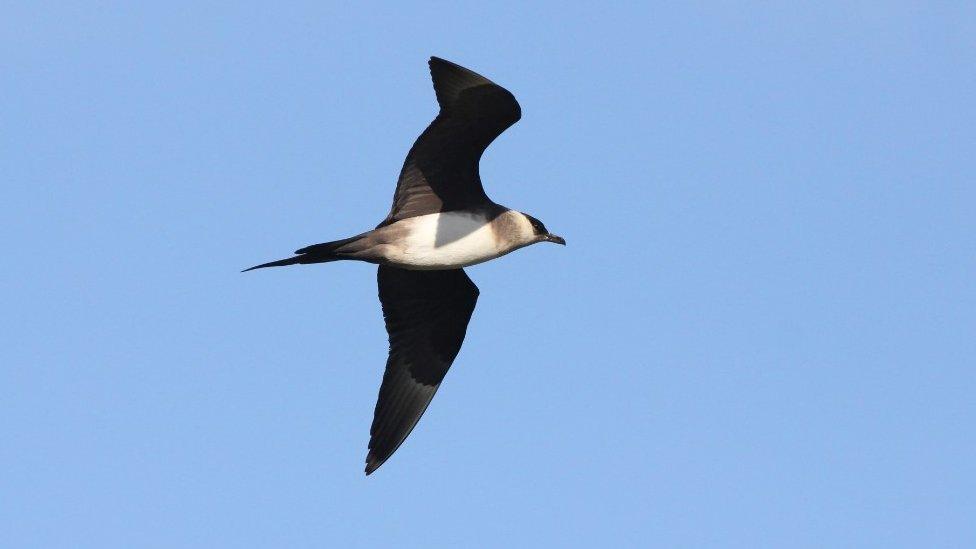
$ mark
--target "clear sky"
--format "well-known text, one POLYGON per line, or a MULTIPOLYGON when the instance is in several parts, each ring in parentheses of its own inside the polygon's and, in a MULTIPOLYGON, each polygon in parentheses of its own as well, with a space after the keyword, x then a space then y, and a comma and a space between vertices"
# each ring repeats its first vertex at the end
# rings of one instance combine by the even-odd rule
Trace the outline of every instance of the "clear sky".
POLYGON ((825 2, 809 8, 787 3, 679 2, 610 7, 485 2, 421 6, 221 3, 22 3, 6 6, 0 26, 0 232, 3 266, 0 272, 0 545, 7 547, 975 547, 976 533, 976 10, 971 2, 825 2), (483 73, 516 94, 525 115, 485 154, 481 171, 492 199, 540 218, 570 245, 537 245, 468 271, 482 291, 462 352, 424 419, 397 454, 369 479, 363 475, 368 430, 387 351, 372 265, 345 263, 239 273, 242 268, 372 227, 387 213, 403 155, 437 110, 425 61, 435 54, 483 73))

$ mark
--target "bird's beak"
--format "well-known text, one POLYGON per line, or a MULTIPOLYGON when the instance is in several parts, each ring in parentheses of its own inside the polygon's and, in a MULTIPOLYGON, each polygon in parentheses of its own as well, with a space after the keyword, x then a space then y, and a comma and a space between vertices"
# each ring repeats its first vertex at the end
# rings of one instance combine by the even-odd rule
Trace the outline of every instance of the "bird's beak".
POLYGON ((566 245, 565 239, 559 236, 549 233, 544 238, 545 241, 554 243, 562 245, 566 245))

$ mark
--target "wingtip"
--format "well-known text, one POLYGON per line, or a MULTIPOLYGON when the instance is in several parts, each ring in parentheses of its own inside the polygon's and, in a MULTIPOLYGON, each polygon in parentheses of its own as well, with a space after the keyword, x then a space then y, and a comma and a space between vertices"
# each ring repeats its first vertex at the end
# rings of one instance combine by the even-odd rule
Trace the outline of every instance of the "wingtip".
POLYGON ((438 66, 449 66, 454 64, 442 58, 435 56, 430 56, 428 60, 428 67, 432 77, 433 77, 438 70, 438 66))
POLYGON ((368 476, 374 472, 383 464, 385 460, 381 461, 376 459, 372 454, 367 456, 365 471, 365 475, 368 476))
POLYGON ((481 76, 471 70, 456 63, 440 57, 431 55, 429 58, 428 63, 429 68, 433 71, 439 65, 448 68, 459 69, 478 76, 481 76))
POLYGON ((392 452, 384 456, 378 453, 371 443, 365 461, 366 462, 365 471, 366 475, 368 476, 384 465, 387 460, 392 456, 392 452))

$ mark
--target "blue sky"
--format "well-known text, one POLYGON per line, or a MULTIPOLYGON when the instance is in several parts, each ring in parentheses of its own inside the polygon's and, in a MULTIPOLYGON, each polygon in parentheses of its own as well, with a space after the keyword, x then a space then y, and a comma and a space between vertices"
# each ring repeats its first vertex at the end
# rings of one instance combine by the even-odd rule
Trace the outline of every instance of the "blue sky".
POLYGON ((975 11, 969 3, 827 2, 814 7, 766 3, 664 3, 601 7, 508 3, 330 6, 312 2, 273 7, 236 3, 129 5, 79 3, 7 5, 0 26, 0 173, 0 236, 3 244, 0 388, 0 536, 7 547, 369 547, 373 546, 954 547, 976 546, 976 356, 975 11), (514 92, 524 117, 489 149, 481 165, 487 190, 497 202, 532 213, 569 241, 568 247, 535 246, 468 271, 483 292, 462 352, 424 419, 398 453, 369 479, 362 474, 369 425, 387 351, 372 265, 344 263, 239 274, 240 268, 284 256, 299 246, 356 234, 384 217, 406 149, 437 111, 425 61, 439 55, 483 73, 514 92))

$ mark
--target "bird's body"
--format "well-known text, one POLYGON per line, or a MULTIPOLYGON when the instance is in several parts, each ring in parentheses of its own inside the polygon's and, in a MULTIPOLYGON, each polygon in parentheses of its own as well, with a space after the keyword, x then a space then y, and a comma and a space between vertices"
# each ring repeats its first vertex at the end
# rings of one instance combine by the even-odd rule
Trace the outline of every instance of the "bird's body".
POLYGON ((438 58, 430 58, 430 69, 441 112, 415 142, 403 165, 390 214, 374 229, 346 239, 309 246, 296 251, 296 256, 255 266, 248 270, 276 266, 355 260, 378 264, 379 294, 390 342, 390 352, 374 415, 366 472, 373 472, 400 446, 420 418, 459 351, 479 293, 462 268, 494 259, 525 246, 544 241, 565 244, 563 239, 548 232, 540 221, 526 214, 495 204, 485 195, 478 172, 479 158, 491 141, 520 118, 521 110, 511 93, 474 72, 438 58))
POLYGON ((509 209, 495 215, 491 212, 448 212, 415 217, 400 221, 383 229, 392 229, 394 233, 403 231, 403 235, 398 244, 391 245, 382 264, 413 270, 438 270, 462 268, 484 262, 501 256, 529 243, 532 236, 531 227, 522 215, 509 209))
POLYGON ((404 219, 366 233, 336 251, 339 255, 346 254, 352 258, 373 263, 411 270, 439 270, 463 268, 493 259, 531 243, 534 235, 531 225, 522 214, 513 210, 500 209, 496 211, 459 211, 430 214, 404 219))

